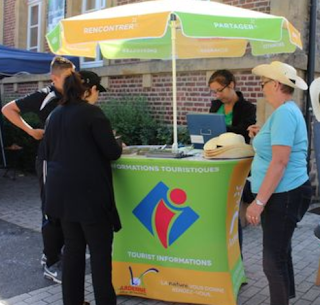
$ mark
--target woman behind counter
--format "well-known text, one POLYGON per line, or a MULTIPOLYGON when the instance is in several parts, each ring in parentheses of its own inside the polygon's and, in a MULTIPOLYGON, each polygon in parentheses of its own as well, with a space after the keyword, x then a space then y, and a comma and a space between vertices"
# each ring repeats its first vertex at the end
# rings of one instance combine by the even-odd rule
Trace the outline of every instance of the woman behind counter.
MULTIPOLYGON (((247 128, 256 123, 256 108, 254 104, 244 99, 243 94, 239 91, 235 91, 236 83, 235 76, 228 70, 218 70, 211 75, 208 83, 211 90, 217 99, 212 100, 209 112, 214 113, 220 113, 225 115, 225 121, 228 132, 233 132, 244 136, 246 143, 250 143, 250 139, 247 128)), ((247 203, 251 202, 253 198, 250 189, 250 183, 246 180, 242 197, 242 201, 247 203)), ((242 243, 243 237, 241 224, 239 218, 239 228, 238 226, 240 250, 242 256, 242 243)))
POLYGON ((254 136, 253 145, 255 154, 251 170, 251 184, 252 192, 257 195, 247 210, 246 217, 249 223, 256 225, 261 221, 263 233, 263 269, 269 283, 270 305, 289 305, 289 299, 295 297, 295 287, 291 251, 291 240, 296 226, 307 210, 311 200, 312 190, 307 171, 307 158, 308 140, 305 120, 300 110, 293 100, 292 96, 295 88, 305 90, 309 87, 297 74, 297 72, 292 66, 279 62, 274 62, 256 67, 251 72, 261 77, 261 84, 266 101, 273 107, 274 111, 260 130, 256 125, 249 127, 249 135, 254 136))
POLYGON ((250 140, 248 133, 247 128, 256 123, 256 107, 250 102, 244 99, 243 94, 239 91, 235 91, 236 83, 234 75, 228 70, 217 70, 210 78, 208 83, 210 88, 216 99, 212 100, 209 112, 214 113, 219 113, 224 114, 228 132, 232 132, 243 135, 248 144, 250 140))
POLYGON ((106 91, 100 83, 100 78, 95 73, 88 71, 81 71, 80 74, 73 73, 65 79, 64 88, 64 95, 60 105, 51 115, 47 124, 44 137, 47 163, 47 175, 45 187, 46 193, 46 214, 60 219, 65 239, 65 246, 63 258, 62 288, 64 305, 82 305, 84 300, 85 256, 86 245, 89 246, 91 258, 92 278, 96 305, 116 305, 116 295, 112 284, 111 265, 111 259, 113 232, 120 230, 121 226, 114 200, 110 161, 118 159, 121 155, 122 149, 115 140, 110 123, 100 108, 92 104, 96 102, 100 91, 106 91))

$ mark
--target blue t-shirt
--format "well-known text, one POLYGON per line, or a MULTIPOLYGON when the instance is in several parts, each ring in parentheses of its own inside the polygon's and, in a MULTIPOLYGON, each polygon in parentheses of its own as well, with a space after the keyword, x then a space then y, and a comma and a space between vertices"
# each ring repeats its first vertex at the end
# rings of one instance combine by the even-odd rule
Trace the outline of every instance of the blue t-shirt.
POLYGON ((289 160, 283 176, 274 192, 277 193, 288 191, 298 187, 308 180, 306 157, 307 159, 308 139, 305 121, 301 112, 297 105, 293 101, 289 101, 277 108, 267 120, 253 141, 253 146, 255 153, 251 171, 251 187, 253 193, 258 193, 272 158, 272 145, 282 145, 291 147, 291 152, 289 160))

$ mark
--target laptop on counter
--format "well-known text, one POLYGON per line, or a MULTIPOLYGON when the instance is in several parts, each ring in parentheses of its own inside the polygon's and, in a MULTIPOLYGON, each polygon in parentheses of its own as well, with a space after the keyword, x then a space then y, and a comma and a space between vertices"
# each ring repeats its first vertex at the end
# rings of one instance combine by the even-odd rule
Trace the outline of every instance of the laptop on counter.
POLYGON ((204 144, 210 139, 218 136, 223 133, 227 132, 226 128, 225 119, 223 114, 211 113, 189 113, 186 115, 187 119, 187 126, 190 136, 191 142, 195 149, 203 149, 204 144))

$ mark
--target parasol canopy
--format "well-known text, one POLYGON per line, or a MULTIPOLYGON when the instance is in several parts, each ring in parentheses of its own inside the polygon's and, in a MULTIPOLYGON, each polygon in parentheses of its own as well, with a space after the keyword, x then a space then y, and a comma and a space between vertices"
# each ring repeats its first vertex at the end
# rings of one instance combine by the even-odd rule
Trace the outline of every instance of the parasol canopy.
POLYGON ((73 55, 89 57, 95 57, 98 44, 103 56, 110 59, 136 58, 143 59, 172 59, 173 94, 173 112, 174 148, 177 147, 176 65, 176 59, 227 57, 242 57, 249 48, 254 56, 282 53, 292 53, 298 48, 302 49, 300 34, 286 18, 232 6, 212 1, 182 0, 158 0, 135 3, 109 8, 69 18, 63 20, 50 32, 46 35, 49 46, 52 52, 63 55, 73 55))

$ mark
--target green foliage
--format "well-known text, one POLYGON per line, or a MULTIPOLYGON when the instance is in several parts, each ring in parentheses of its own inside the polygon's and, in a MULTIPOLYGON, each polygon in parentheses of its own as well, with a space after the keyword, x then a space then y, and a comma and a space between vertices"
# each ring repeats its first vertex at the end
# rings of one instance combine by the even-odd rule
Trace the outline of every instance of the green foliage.
MULTIPOLYGON (((173 128, 170 124, 170 126, 161 126, 158 128, 157 139, 157 144, 172 144, 173 142, 173 128)), ((178 143, 182 145, 190 145, 190 136, 188 131, 186 127, 184 126, 178 126, 178 143)))
MULTIPOLYGON (((126 97, 119 100, 112 100, 107 103, 100 104, 101 109, 102 109, 111 122, 113 129, 116 130, 117 134, 122 136, 122 141, 128 145, 155 145, 172 144, 173 140, 172 131, 172 126, 161 125, 152 117, 150 108, 145 97, 140 96, 136 97, 126 97)), ((181 127, 179 130, 179 142, 186 144, 189 143, 189 135, 185 127, 181 127)))
MULTIPOLYGON (((16 161, 16 165, 18 169, 29 172, 35 172, 35 158, 37 154, 38 141, 37 141, 20 129, 14 125, 4 118, 3 123, 3 135, 4 147, 8 147, 14 144, 16 144, 24 149, 18 155, 14 156, 14 153, 10 152, 10 150, 6 150, 6 157, 9 168, 16 161)), ((40 124, 39 120, 37 116, 33 114, 23 115, 24 120, 34 128, 40 128, 40 124)))
POLYGON ((148 112, 146 100, 143 98, 137 97, 139 98, 129 98, 120 101, 114 100, 100 105, 102 109, 110 120, 113 127, 118 134, 122 136, 122 140, 128 145, 141 145, 154 144, 147 142, 156 138, 156 133, 157 125, 148 112))
MULTIPOLYGON (((120 100, 111 100, 110 102, 101 104, 100 106, 110 120, 113 127, 116 130, 117 134, 122 136, 122 141, 128 145, 162 145, 167 144, 169 145, 173 143, 173 132, 172 125, 163 125, 159 123, 152 117, 150 108, 145 97, 127 97, 120 100)), ((34 172, 35 158, 37 154, 38 141, 35 140, 23 131, 4 118, 3 123, 3 134, 4 146, 7 147, 16 144, 24 148, 19 154, 17 165, 19 169, 30 172, 34 172)), ((181 144, 190 144, 190 138, 186 127, 178 126, 178 142, 181 144)), ((28 114, 22 116, 33 128, 42 128, 37 116, 33 114, 28 114)), ((12 167, 13 157, 12 152, 6 151, 8 165, 12 167)))

